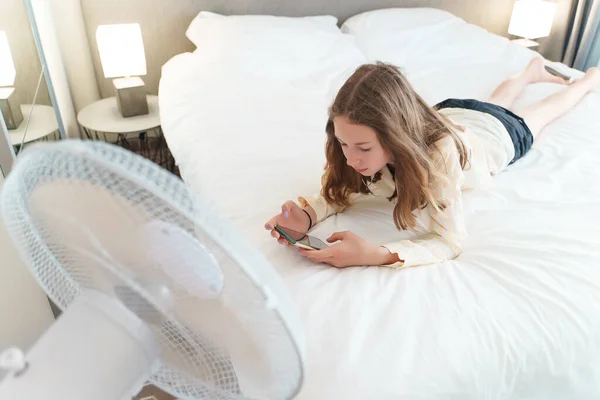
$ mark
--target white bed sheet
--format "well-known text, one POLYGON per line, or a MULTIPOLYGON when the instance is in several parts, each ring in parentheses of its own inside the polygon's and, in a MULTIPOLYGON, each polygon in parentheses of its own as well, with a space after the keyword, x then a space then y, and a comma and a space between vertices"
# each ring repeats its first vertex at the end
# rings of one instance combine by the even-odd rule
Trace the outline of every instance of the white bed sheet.
MULTIPOLYGON (((298 399, 588 399, 600 397, 600 181, 600 93, 589 94, 572 112, 553 123, 526 157, 494 178, 492 187, 465 192, 465 217, 469 236, 463 253, 455 260, 436 265, 400 270, 372 267, 340 270, 312 263, 272 240, 262 225, 287 200, 318 191, 323 164, 324 127, 327 107, 343 79, 366 59, 349 44, 341 46, 328 64, 292 81, 273 80, 213 63, 204 63, 198 54, 179 54, 165 65, 160 88, 160 106, 163 131, 189 188, 216 201, 220 210, 271 260, 291 291, 305 328, 308 345, 306 378, 298 399)), ((501 80, 526 65, 533 53, 506 41, 498 41, 493 51, 475 62, 460 58, 447 63, 403 65, 418 90, 431 103, 447 97, 485 98, 501 80)), ((334 231, 349 229, 378 244, 407 236, 395 230, 388 202, 373 198, 325 221, 314 230, 315 236, 324 238, 334 231)), ((518 101, 523 106, 559 89, 555 84, 531 85, 518 101)), ((432 59, 430 49, 423 45, 423 58, 432 59)))

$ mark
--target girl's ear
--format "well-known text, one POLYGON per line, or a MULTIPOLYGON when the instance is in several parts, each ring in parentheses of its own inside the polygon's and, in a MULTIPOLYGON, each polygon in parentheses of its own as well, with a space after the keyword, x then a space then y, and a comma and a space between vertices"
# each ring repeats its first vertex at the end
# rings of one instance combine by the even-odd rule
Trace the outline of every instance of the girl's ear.
POLYGON ((386 150, 385 151, 385 152, 387 160, 386 164, 392 164, 392 166, 395 162, 395 159, 393 155, 390 151, 386 150))

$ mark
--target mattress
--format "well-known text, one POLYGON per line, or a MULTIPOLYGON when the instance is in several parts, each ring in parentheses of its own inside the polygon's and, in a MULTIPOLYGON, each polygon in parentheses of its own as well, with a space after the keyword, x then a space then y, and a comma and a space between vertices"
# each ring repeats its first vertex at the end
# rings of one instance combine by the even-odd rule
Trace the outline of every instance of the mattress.
MULTIPOLYGON (((275 79, 217 63, 208 63, 197 53, 178 54, 163 67, 159 96, 162 125, 169 146, 190 189, 214 201, 222 215, 230 219, 272 263, 287 285, 301 316, 307 339, 306 377, 298 399, 588 399, 600 397, 600 127, 600 92, 590 93, 577 107, 545 129, 529 154, 493 178, 492 186, 464 192, 465 220, 469 235, 459 258, 435 265, 395 270, 382 267, 359 267, 339 269, 313 263, 274 241, 262 226, 286 200, 318 192, 324 164, 325 125, 327 108, 340 85, 359 64, 374 60, 354 42, 343 42, 320 67, 287 79, 275 79)), ((502 39, 489 44, 471 57, 448 58, 448 48, 438 56, 429 46, 411 47, 410 59, 423 61, 400 65, 420 94, 431 104, 449 97, 486 99, 499 82, 524 67, 535 53, 502 39)), ((394 228, 389 202, 372 197, 319 224, 312 233, 323 240, 335 231, 349 230, 374 243, 381 244, 411 236, 394 228)), ((542 83, 529 86, 517 101, 520 108, 561 89, 558 84, 542 83)), ((390 63, 401 49, 387 48, 390 63)))

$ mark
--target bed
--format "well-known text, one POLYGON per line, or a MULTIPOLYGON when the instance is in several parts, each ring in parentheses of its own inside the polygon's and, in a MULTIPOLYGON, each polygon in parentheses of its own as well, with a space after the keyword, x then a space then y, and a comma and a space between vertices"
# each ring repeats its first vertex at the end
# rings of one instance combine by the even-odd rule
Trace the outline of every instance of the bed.
MULTIPOLYGON (((591 399, 600 397, 600 158, 600 89, 589 94, 575 109, 546 128, 530 153, 494 178, 492 186, 465 191, 465 217, 469 237, 459 258, 441 264, 396 270, 380 267, 333 268, 314 264, 272 240, 262 226, 286 200, 318 192, 324 159, 326 109, 342 82, 362 63, 380 60, 399 65, 420 94, 431 104, 448 97, 485 99, 502 80, 522 68, 536 54, 447 13, 430 9, 391 9, 357 15, 338 28, 334 17, 283 19, 270 17, 234 18, 208 14, 198 15, 188 30, 188 37, 199 47, 192 53, 178 54, 163 67, 159 96, 164 135, 190 190, 213 199, 221 213, 228 218, 272 261, 294 298, 305 329, 308 349, 305 382, 297 399, 591 399)), ((312 233, 323 240, 333 231, 350 230, 377 244, 411 236, 395 229, 387 203, 373 197, 318 225, 312 233)), ((543 83, 530 86, 518 100, 519 108, 561 89, 557 84, 543 83)), ((570 70, 578 78, 582 72, 570 70)))

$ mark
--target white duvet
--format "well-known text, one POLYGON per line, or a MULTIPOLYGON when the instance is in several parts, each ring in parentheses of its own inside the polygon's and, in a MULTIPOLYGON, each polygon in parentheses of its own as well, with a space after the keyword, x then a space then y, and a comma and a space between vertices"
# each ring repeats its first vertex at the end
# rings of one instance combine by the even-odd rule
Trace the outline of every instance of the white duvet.
MULTIPOLYGON (((357 66, 375 56, 360 50, 350 38, 342 38, 329 54, 306 73, 284 78, 262 76, 254 71, 207 62, 198 54, 187 53, 176 56, 165 65, 160 88, 161 119, 168 144, 179 165, 182 176, 191 189, 216 201, 222 214, 231 219, 272 262, 290 289, 304 324, 308 348, 305 383, 297 399, 594 399, 600 397, 600 157, 600 93, 590 93, 575 109, 548 127, 527 156, 494 178, 492 187, 465 192, 465 216, 469 237, 459 258, 442 264, 398 270, 377 267, 338 269, 314 264, 273 241, 262 225, 287 200, 318 191, 324 159, 326 109, 340 84, 357 66)), ((447 47, 436 53, 436 30, 420 30, 419 42, 430 44, 398 49, 393 39, 379 58, 400 63, 419 92, 431 103, 450 97, 486 98, 500 81, 526 65, 533 53, 496 36, 469 57, 450 57, 466 50, 455 40, 456 52, 447 47)), ((382 244, 407 235, 395 230, 388 201, 373 198, 325 221, 315 229, 314 235, 323 238, 335 231, 350 230, 371 241, 382 244)), ((560 89, 555 83, 531 85, 518 101, 522 106, 560 89)))

